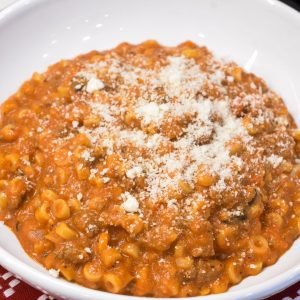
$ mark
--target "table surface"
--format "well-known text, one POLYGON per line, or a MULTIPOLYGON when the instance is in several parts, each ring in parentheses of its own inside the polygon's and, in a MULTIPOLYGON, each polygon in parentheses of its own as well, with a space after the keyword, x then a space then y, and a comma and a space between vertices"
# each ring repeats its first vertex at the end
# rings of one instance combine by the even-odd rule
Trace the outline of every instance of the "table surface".
MULTIPOLYGON (((0 266, 0 300, 8 299, 11 300, 49 300, 53 298, 46 295, 38 291, 17 279, 9 272, 0 266)), ((282 292, 269 298, 268 300, 300 300, 300 281, 296 284, 282 292)), ((300 11, 300 1, 295 0, 285 0, 281 1, 284 2, 291 6, 300 11)), ((17 0, 0 0, 0 10, 1 10, 17 0)))

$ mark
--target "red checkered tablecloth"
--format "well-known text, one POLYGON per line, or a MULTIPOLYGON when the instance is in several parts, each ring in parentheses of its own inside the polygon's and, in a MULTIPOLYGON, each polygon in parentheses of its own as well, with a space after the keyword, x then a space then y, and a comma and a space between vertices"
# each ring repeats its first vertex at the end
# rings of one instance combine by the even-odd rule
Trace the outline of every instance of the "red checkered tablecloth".
MULTIPOLYGON (((6 270, 0 266, 0 300, 7 300, 5 299, 12 300, 54 300, 53 297, 44 294, 25 283, 14 277, 12 273, 6 270)), ((298 283, 275 295, 266 300, 300 300, 300 280, 298 283)))

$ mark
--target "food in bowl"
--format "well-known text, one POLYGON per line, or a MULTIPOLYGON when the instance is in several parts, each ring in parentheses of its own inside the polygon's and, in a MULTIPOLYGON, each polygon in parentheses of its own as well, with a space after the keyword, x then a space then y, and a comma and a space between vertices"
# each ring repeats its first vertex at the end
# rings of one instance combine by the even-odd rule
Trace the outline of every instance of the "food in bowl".
POLYGON ((281 98, 268 88, 263 80, 244 71, 234 63, 218 60, 205 48, 188 41, 175 47, 163 47, 153 40, 138 45, 122 44, 112 50, 101 52, 94 51, 71 60, 64 60, 52 66, 43 74, 34 73, 31 79, 23 84, 19 91, 1 105, 0 154, 0 216, 16 235, 27 253, 47 268, 52 275, 65 278, 90 288, 131 295, 162 297, 181 297, 223 292, 246 277, 258 274, 265 266, 273 265, 300 234, 300 169, 298 157, 300 150, 300 133, 281 98))

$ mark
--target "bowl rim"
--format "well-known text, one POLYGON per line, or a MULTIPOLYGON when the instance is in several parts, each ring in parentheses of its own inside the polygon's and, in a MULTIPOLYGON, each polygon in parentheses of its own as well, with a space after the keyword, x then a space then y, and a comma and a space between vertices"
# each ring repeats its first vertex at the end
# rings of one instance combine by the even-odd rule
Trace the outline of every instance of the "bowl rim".
MULTIPOLYGON (((137 299, 143 300, 152 299, 162 299, 162 298, 147 297, 131 296, 119 294, 115 294, 99 290, 93 290, 77 284, 68 282, 64 279, 52 277, 43 272, 39 272, 34 268, 28 265, 12 255, 0 246, 0 259, 1 265, 27 282, 37 288, 43 292, 46 290, 51 294, 52 290, 55 295, 59 295, 64 288, 68 288, 68 292, 80 294, 89 293, 89 297, 104 297, 108 300, 137 299), (29 281, 26 277, 31 277, 29 281)), ((178 299, 186 299, 184 300, 193 299, 213 299, 224 300, 230 297, 237 300, 239 296, 243 296, 243 299, 247 299, 251 300, 255 296, 259 296, 255 299, 259 299, 270 296, 280 291, 297 282, 300 275, 300 263, 289 270, 266 281, 246 288, 238 291, 231 291, 219 294, 214 294, 206 296, 184 297, 178 299), (271 295, 269 291, 273 291, 271 295)), ((175 298, 163 298, 163 299, 170 300, 175 298)))
MULTIPOLYGON (((26 282, 45 293, 52 293, 61 297, 65 299, 65 293, 60 292, 67 288, 69 294, 79 294, 83 295, 88 294, 88 298, 84 297, 83 299, 92 299, 92 297, 103 298, 108 300, 137 299, 143 300, 154 299, 163 299, 161 298, 132 296, 119 294, 115 294, 99 290, 90 289, 75 283, 72 283, 60 278, 56 278, 36 269, 17 258, 4 249, 0 246, 0 264, 26 282)), ((300 262, 290 269, 276 276, 258 284, 236 291, 227 291, 224 293, 205 296, 184 297, 178 299, 214 299, 218 300, 235 299, 242 296, 244 300, 250 300, 254 297, 264 298, 275 294, 295 283, 300 279, 300 262)), ((12 18, 28 6, 35 7, 51 0, 17 0, 0 11, 0 28, 7 19, 12 18)), ((257 0, 257 2, 265 2, 275 9, 280 10, 284 13, 294 17, 300 24, 300 13, 292 7, 278 0, 257 0)), ((299 237, 290 247, 294 247, 296 242, 300 239, 299 237)), ((175 298, 163 298, 167 300, 171 300, 175 298)), ((43 266, 39 264, 42 267, 46 270, 43 266)), ((283 255, 287 253, 286 251, 283 255)), ((28 256, 30 259, 34 260, 28 256)))

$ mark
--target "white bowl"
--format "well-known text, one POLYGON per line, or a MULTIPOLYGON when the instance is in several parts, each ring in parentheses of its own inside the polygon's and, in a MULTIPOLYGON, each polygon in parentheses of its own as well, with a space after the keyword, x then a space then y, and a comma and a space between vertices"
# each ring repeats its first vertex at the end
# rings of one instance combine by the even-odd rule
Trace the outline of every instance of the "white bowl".
MULTIPOLYGON (((2 101, 15 91, 24 80, 37 70, 42 71, 50 64, 64 58, 69 58, 93 49, 105 49, 113 47, 124 41, 136 43, 149 39, 155 39, 166 45, 175 45, 186 40, 191 40, 199 44, 207 45, 215 54, 229 58, 264 78, 270 86, 284 98, 296 121, 300 126, 300 14, 275 0, 142 0, 22 0, 0 12, 0 97, 2 101)), ((136 297, 110 294, 85 288, 69 282, 51 277, 48 272, 28 257, 24 252, 14 236, 4 225, 0 225, 0 264, 32 285, 53 295, 68 299, 88 300, 105 299, 109 300, 132 299, 136 297)), ((219 300, 224 299, 258 299, 266 297, 279 291, 300 279, 300 242, 299 238, 274 266, 268 267, 259 275, 247 278, 226 293, 198 298, 219 300)))

